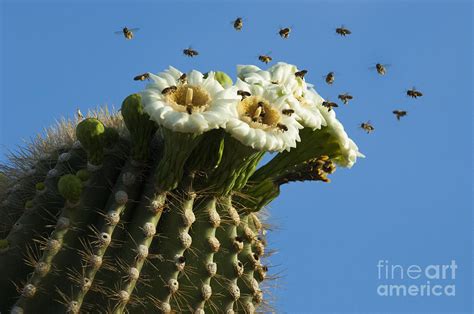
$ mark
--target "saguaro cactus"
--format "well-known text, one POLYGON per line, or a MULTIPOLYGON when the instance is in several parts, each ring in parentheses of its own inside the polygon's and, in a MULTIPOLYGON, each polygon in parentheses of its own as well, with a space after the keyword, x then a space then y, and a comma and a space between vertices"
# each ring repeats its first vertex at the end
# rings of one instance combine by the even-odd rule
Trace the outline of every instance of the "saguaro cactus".
POLYGON ((139 313, 204 312, 251 313, 267 304, 260 284, 266 279, 268 268, 263 261, 265 255, 265 223, 261 221, 259 211, 279 195, 281 184, 297 181, 330 181, 326 176, 335 170, 335 164, 350 168, 360 154, 333 113, 322 106, 322 98, 298 75, 296 66, 280 63, 265 71, 253 66, 240 66, 236 84, 223 72, 203 74, 197 71, 184 74, 172 67, 157 75, 149 74, 151 82, 143 92, 129 96, 123 102, 120 114, 102 115, 64 124, 44 140, 32 145, 31 152, 12 157, 12 164, 2 166, 0 180, 0 212, 2 224, 0 246, 0 311, 15 313, 135 312, 139 313), (266 152, 278 152, 271 161, 257 169, 259 163, 266 152))

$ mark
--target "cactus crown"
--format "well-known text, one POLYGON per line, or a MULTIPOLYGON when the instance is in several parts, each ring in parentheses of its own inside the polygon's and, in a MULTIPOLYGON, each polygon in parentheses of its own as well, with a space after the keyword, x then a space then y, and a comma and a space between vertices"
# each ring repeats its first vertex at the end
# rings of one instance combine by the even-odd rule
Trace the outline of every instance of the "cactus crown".
POLYGON ((54 312, 78 313, 92 309, 105 312, 192 312, 203 313, 208 311, 254 313, 256 309, 267 310, 261 284, 267 277, 266 224, 261 222, 261 209, 279 195, 281 185, 296 181, 316 181, 327 182, 336 165, 351 166, 360 154, 334 115, 321 106, 317 96, 301 78, 295 78, 296 66, 280 64, 266 72, 253 66, 241 67, 236 84, 224 72, 201 73, 195 70, 185 74, 172 67, 159 75, 147 74, 153 82, 141 93, 128 96, 123 102, 120 115, 85 118, 75 126, 75 138, 72 124, 63 124, 49 150, 29 158, 27 164, 18 156, 15 164, 23 165, 20 171, 4 166, 0 171, 0 202, 0 220, 5 224, 0 230, 0 277, 9 279, 0 282, 0 290, 6 295, 0 301, 0 311, 32 312, 42 308, 54 312), (256 170, 259 163, 267 151, 278 153, 271 161, 256 170))

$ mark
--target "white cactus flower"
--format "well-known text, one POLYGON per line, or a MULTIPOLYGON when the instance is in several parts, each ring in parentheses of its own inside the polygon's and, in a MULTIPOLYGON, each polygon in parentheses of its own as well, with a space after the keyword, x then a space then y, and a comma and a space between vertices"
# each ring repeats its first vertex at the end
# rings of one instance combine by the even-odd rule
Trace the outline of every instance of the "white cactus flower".
POLYGON ((245 145, 261 151, 280 151, 287 150, 296 146, 296 142, 300 141, 299 130, 304 127, 292 117, 282 114, 282 110, 288 108, 287 96, 278 94, 278 88, 273 88, 269 86, 264 87, 257 84, 249 84, 237 78, 236 86, 238 90, 250 93, 240 101, 235 107, 231 118, 226 125, 226 130, 231 136, 235 138, 245 145))
POLYGON ((142 93, 142 102, 145 110, 152 120, 169 129, 176 132, 201 134, 209 130, 224 127, 231 114, 233 108, 240 98, 236 93, 236 87, 225 88, 214 78, 214 72, 209 72, 205 79, 202 73, 194 70, 187 74, 185 79, 181 76, 184 74, 171 66, 169 69, 157 75, 149 74, 150 78, 153 82, 149 84, 142 93))
POLYGON ((237 66, 238 76, 247 83, 256 84, 264 86, 276 86, 280 88, 279 94, 288 95, 288 101, 292 110, 294 109, 295 117, 303 126, 315 129, 319 129, 326 124, 321 114, 316 105, 319 101, 322 103, 321 97, 317 98, 311 97, 312 95, 308 93, 308 89, 312 89, 312 85, 305 82, 305 80, 295 75, 298 70, 295 65, 280 62, 270 67, 267 72, 253 65, 237 66))
MULTIPOLYGON (((326 130, 336 139, 339 144, 340 150, 340 154, 332 159, 340 166, 350 168, 354 165, 358 157, 364 158, 365 156, 361 153, 359 151, 358 147, 352 139, 350 139, 343 126, 341 122, 336 118, 336 114, 334 110, 329 110, 325 107, 318 103, 317 105, 326 122, 326 130)), ((310 97, 321 97, 316 92, 310 97)), ((313 91, 309 92, 313 94, 313 91)))

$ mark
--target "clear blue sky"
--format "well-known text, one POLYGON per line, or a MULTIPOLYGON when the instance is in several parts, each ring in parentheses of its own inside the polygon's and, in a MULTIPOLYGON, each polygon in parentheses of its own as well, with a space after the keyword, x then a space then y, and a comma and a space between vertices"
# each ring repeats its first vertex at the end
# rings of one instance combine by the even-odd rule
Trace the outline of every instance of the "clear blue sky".
MULTIPOLYGON (((143 84, 132 81, 133 76, 146 71, 157 72, 171 65, 183 70, 223 70, 235 75, 235 64, 258 64, 257 55, 271 51, 275 61, 287 61, 309 70, 307 80, 314 83, 323 97, 335 100, 338 93, 348 91, 356 97, 353 102, 337 109, 338 116, 367 158, 358 162, 352 169, 337 169, 330 184, 311 183, 295 184, 285 187, 280 198, 270 205, 271 220, 278 228, 270 237, 271 246, 279 250, 269 261, 281 276, 272 292, 277 312, 328 313, 407 312, 472 312, 472 65, 472 2, 447 1, 403 1, 273 2, 267 1, 229 2, 137 2, 132 5, 124 2, 98 1, 71 2, 21 1, 2 1, 1 52, 0 160, 5 160, 5 153, 62 116, 72 116, 78 106, 83 111, 105 104, 119 106, 125 96, 141 89, 143 84), (377 295, 377 264, 380 259, 406 266, 457 263, 456 296, 406 297, 382 297, 377 295), (134 40, 127 41, 113 33, 124 26, 141 27, 134 40), (378 76, 368 68, 377 62, 392 64, 385 77, 378 76), (354 32, 350 37, 342 38, 334 34, 334 28, 343 23, 354 32), (368 136, 356 127, 365 120, 371 120, 377 130, 368 136), (426 94, 417 100, 407 98, 404 92, 414 85, 426 94), (230 23, 236 16, 243 16, 245 25, 241 32, 235 32, 230 23), (277 34, 279 26, 293 26, 290 38, 284 41, 277 34), (190 45, 201 53, 193 59, 182 56, 181 51, 190 45), (322 76, 329 71, 337 72, 334 86, 325 85, 322 76), (398 122, 391 113, 395 109, 406 109, 409 115, 398 122)), ((421 284, 427 280, 395 281, 391 284, 421 284)))

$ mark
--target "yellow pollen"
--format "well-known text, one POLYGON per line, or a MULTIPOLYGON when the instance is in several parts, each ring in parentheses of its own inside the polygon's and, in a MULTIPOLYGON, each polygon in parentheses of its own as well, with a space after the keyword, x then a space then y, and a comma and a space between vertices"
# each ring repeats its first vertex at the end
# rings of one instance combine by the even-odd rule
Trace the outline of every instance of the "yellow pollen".
POLYGON ((257 96, 249 96, 239 102, 238 107, 238 112, 241 119, 250 125, 254 128, 267 129, 276 127, 281 120, 281 115, 279 111, 272 107, 270 103, 266 100, 261 97, 257 96))
POLYGON ((203 112, 207 110, 212 100, 210 94, 203 88, 199 86, 194 86, 186 84, 178 86, 176 90, 166 94, 166 98, 167 102, 174 110, 182 112, 203 112))

